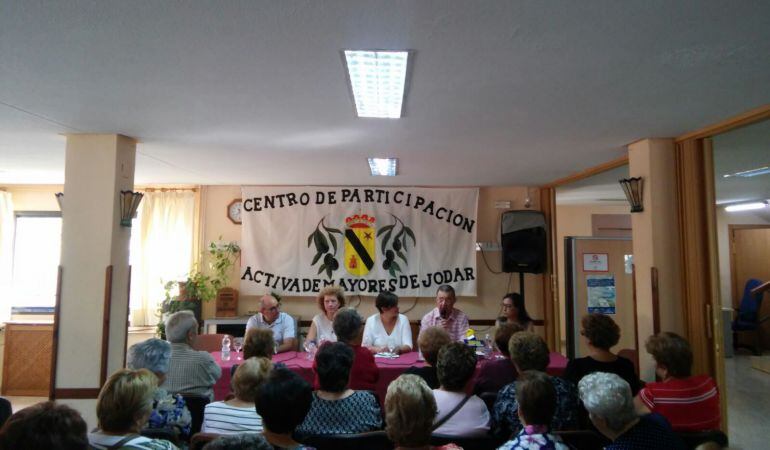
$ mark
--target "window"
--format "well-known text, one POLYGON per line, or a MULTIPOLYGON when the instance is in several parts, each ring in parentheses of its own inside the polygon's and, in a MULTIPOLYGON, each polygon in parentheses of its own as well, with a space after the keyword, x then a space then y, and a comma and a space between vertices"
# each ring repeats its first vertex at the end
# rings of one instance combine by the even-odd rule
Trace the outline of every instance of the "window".
POLYGON ((62 221, 60 212, 16 212, 13 260, 12 297, 12 306, 16 309, 22 308, 21 312, 33 312, 39 308, 52 308, 55 303, 57 276, 57 269, 60 261, 61 243, 61 229, 62 221))

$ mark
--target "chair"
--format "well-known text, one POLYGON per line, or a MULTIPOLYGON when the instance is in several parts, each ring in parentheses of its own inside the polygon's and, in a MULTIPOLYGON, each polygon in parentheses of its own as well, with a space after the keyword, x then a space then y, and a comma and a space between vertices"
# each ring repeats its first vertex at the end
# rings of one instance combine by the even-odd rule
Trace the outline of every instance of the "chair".
POLYGON ((481 450, 496 449, 503 444, 507 440, 504 438, 499 438, 492 435, 487 435, 476 437, 464 437, 439 434, 431 434, 430 443, 433 446, 439 446, 453 443, 465 450, 481 450))
POLYGON ((203 433, 199 432, 191 436, 189 450, 201 450, 208 443, 221 436, 222 435, 211 433, 203 433))
POLYGON ((750 348, 757 355, 762 355, 762 324, 770 318, 770 316, 759 318, 763 293, 752 294, 753 290, 763 284, 760 280, 754 279, 749 279, 746 283, 742 299, 738 310, 737 315, 732 324, 732 329, 734 337, 733 344, 735 348, 744 347, 750 348), (738 338, 740 334, 752 334, 753 346, 742 345, 738 338))
POLYGON ((231 335, 223 334, 202 334, 197 336, 195 342, 192 347, 196 350, 210 352, 221 351, 222 347, 222 341, 225 336, 229 336, 232 342, 233 338, 231 335))
POLYGON ((695 432, 679 432, 675 433, 685 442, 685 444, 688 449, 694 449, 700 445, 707 442, 715 442, 723 448, 729 446, 728 438, 726 434, 720 430, 707 430, 709 431, 695 432))
POLYGON ((492 413, 493 411, 494 404, 497 398, 497 392, 483 392, 478 395, 485 403, 489 412, 492 413))
POLYGON ((200 432, 203 420, 205 407, 210 401, 209 397, 205 395, 179 393, 184 399, 187 407, 190 412, 192 421, 191 422, 191 435, 200 432))
POLYGON ((571 448, 577 450, 600 450, 610 443, 611 441, 602 435, 592 430, 574 430, 570 431, 555 431, 554 434, 561 437, 562 440, 571 448))
POLYGON ((166 440, 170 442, 178 447, 180 446, 179 438, 176 432, 170 429, 166 428, 146 428, 141 430, 140 435, 146 437, 154 439, 161 439, 166 440))
POLYGON ((12 406, 9 400, 0 397, 0 427, 2 427, 7 420, 12 414, 12 406))
POLYGON ((629 360, 633 363, 636 376, 639 377, 638 358, 638 351, 635 349, 631 349, 625 348, 627 349, 622 349, 616 354, 619 356, 625 358, 629 360))
POLYGON ((390 450, 394 448, 393 444, 388 438, 384 431, 373 431, 364 433, 350 434, 328 435, 315 435, 305 436, 301 438, 301 443, 309 447, 315 448, 318 450, 355 450, 361 449, 374 450, 390 450))

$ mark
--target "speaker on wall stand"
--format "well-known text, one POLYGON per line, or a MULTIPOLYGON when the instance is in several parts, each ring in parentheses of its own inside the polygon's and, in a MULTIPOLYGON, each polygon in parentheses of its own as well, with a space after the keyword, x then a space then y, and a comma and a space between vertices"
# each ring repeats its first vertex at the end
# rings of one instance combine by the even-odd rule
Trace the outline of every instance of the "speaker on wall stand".
POLYGON ((503 213, 501 218, 502 270, 507 273, 519 272, 520 293, 524 298, 524 273, 531 273, 538 274, 544 272, 547 264, 547 237, 545 216, 542 212, 530 210, 511 210, 503 213))

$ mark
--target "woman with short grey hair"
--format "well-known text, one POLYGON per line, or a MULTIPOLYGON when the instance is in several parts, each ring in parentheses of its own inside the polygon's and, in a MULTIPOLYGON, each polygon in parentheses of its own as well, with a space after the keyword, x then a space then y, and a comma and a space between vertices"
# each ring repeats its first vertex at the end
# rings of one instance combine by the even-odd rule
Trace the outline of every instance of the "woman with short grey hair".
MULTIPOLYGON (((190 435, 191 416, 181 395, 171 395, 165 389, 157 387, 153 395, 153 408, 146 427, 155 429, 160 428, 169 429, 177 433, 180 438, 185 438, 190 435)), ((127 367, 134 370, 146 369, 154 373, 158 380, 158 386, 164 382, 169 369, 171 354, 171 344, 160 339, 152 338, 129 347, 127 367)))
POLYGON ((679 437, 675 435, 667 421, 661 416, 657 414, 650 414, 640 417, 636 414, 631 389, 628 383, 616 374, 601 372, 595 372, 582 378, 578 386, 579 394, 592 422, 600 432, 612 441, 605 449, 610 450, 631 449, 635 450, 658 449, 662 448, 676 450, 685 448, 684 444, 679 437))

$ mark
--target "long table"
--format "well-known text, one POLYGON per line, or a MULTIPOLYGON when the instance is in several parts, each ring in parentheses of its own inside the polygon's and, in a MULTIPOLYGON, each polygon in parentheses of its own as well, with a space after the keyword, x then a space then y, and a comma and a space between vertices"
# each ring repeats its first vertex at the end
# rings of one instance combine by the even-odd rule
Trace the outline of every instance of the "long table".
MULTIPOLYGON (((380 399, 384 399, 388 385, 408 368, 414 366, 421 367, 425 365, 424 361, 418 361, 418 352, 410 352, 393 359, 374 358, 379 370, 379 380, 376 388, 376 392, 380 399)), ((313 361, 309 359, 307 353, 301 352, 285 352, 273 356, 273 362, 280 362, 312 384, 314 375, 312 367, 313 361)), ((238 354, 231 352, 230 360, 222 361, 221 352, 212 352, 213 357, 222 369, 222 375, 214 387, 215 400, 222 400, 231 392, 230 385, 231 377, 230 372, 233 365, 240 364, 244 361, 238 358, 238 354)), ((559 353, 552 351, 547 372, 554 377, 562 375, 567 366, 568 359, 559 353)))

